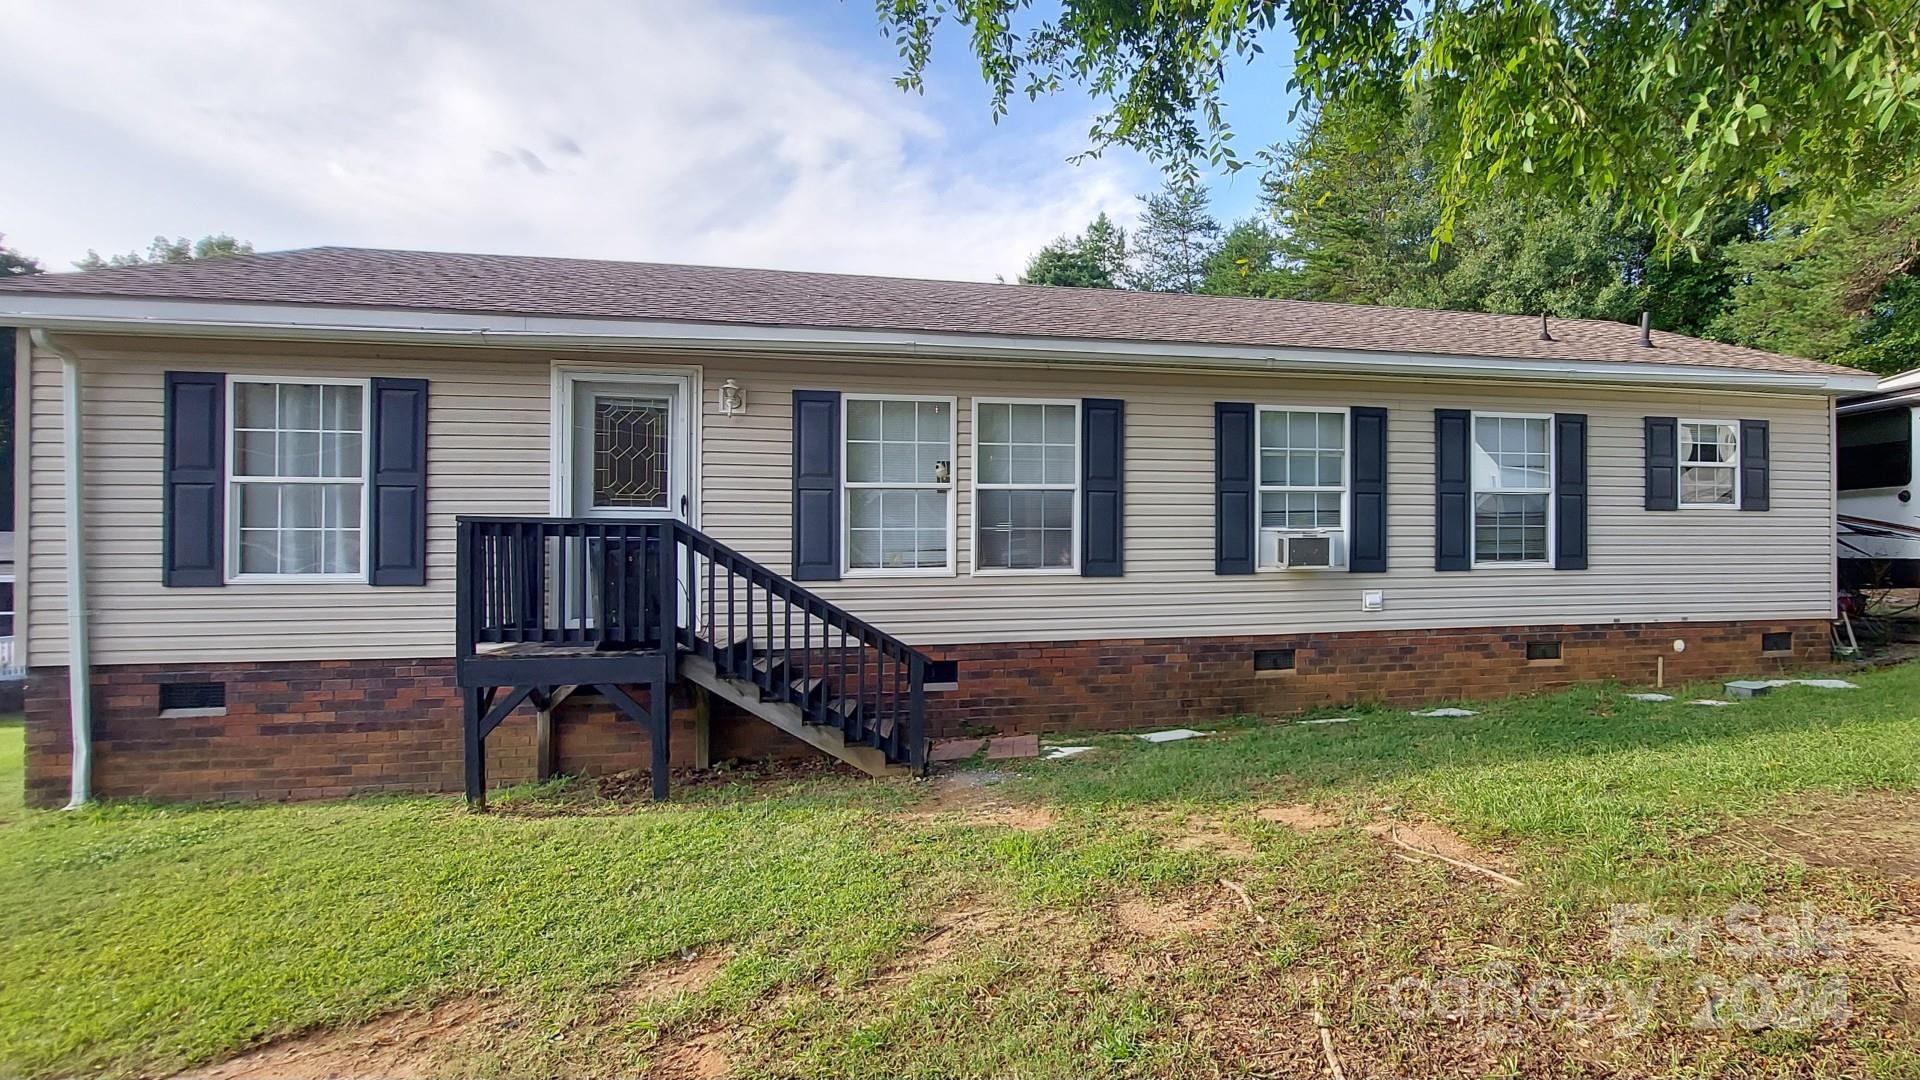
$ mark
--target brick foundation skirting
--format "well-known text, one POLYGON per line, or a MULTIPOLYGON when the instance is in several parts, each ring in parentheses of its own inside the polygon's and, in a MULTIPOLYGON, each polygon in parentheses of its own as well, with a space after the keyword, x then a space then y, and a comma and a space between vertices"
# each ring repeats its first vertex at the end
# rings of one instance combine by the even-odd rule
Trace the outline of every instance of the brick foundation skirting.
POLYGON ((1312 708, 1369 702, 1410 705, 1457 698, 1490 698, 1610 679, 1651 686, 1662 657, 1668 684, 1808 668, 1830 660, 1829 623, 1790 619, 1776 622, 1666 623, 1469 628, 1159 640, 1146 639, 960 646, 927 650, 937 658, 959 662, 958 690, 929 695, 929 732, 935 737, 1174 726, 1245 714, 1279 716, 1312 708), (1254 651, 1294 650, 1294 670, 1255 672, 1254 651), (1783 656, 1763 653, 1762 634, 1789 632, 1792 646, 1783 656), (1528 661, 1530 642, 1558 642, 1559 661, 1528 661))
MULTIPOLYGON (((1606 678, 1650 685, 1662 658, 1668 683, 1802 669, 1828 660, 1828 624, 1804 621, 1480 628, 1165 640, 1124 640, 931 647, 928 653, 960 664, 958 688, 927 694, 929 737, 1196 724, 1238 714, 1281 715, 1319 706, 1371 701, 1404 704, 1532 692, 1606 678), (1254 651, 1292 650, 1293 670, 1255 671, 1254 651), (1783 653, 1763 653, 1762 634, 1789 633, 1792 646, 1783 653), (1559 660, 1528 660, 1532 642, 1558 643, 1559 660)), ((115 666, 95 669, 93 790, 101 796, 201 800, 326 798, 373 791, 455 791, 462 786, 461 708, 449 659, 115 666), (161 684, 224 682, 227 706, 223 715, 160 716, 161 684)), ((554 746, 557 772, 597 774, 648 767, 649 745, 644 732, 598 701, 576 701, 556 712, 554 746)), ((34 805, 54 805, 66 798, 70 757, 66 670, 32 669, 26 693, 28 798, 34 805)), ((716 702, 710 728, 713 759, 814 753, 770 725, 716 702)), ((490 780, 498 785, 530 778, 534 772, 532 713, 523 709, 488 737, 490 780)), ((684 689, 675 703, 674 765, 691 764, 692 700, 684 689)))
MULTIPOLYGON (((462 710, 451 659, 115 666, 94 670, 92 790, 101 797, 167 800, 301 800, 380 792, 446 792, 464 788, 462 710), (160 715, 160 687, 164 684, 223 682, 227 704, 222 715, 160 715)), ((650 741, 640 726, 623 720, 598 696, 583 696, 556 709, 553 728, 553 764, 558 773, 600 775, 650 767, 650 741)), ((65 667, 31 669, 26 693, 27 799, 34 806, 58 805, 67 798, 71 764, 68 674, 65 667)), ((716 701, 709 725, 711 759, 785 757, 817 752, 762 721, 716 701)), ((533 712, 523 705, 487 738, 489 781, 500 786, 535 778, 533 712)), ((684 687, 676 695, 670 748, 675 768, 692 765, 694 709, 691 693, 684 687)))

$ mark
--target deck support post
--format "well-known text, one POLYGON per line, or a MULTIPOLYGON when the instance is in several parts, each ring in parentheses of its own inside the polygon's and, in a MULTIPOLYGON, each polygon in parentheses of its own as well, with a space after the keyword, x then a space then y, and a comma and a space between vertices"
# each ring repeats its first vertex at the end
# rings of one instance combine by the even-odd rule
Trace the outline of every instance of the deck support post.
POLYGON ((670 783, 669 768, 670 764, 671 682, 656 680, 649 684, 649 702, 650 726, 652 799, 657 802, 666 800, 669 795, 670 783))
POLYGON ((466 795, 469 808, 475 811, 484 811, 486 807, 485 737, 481 729, 483 711, 482 690, 476 687, 462 688, 466 795))
POLYGON ((711 698, 705 688, 688 682, 693 704, 692 751, 692 765, 695 770, 706 771, 712 767, 710 730, 711 714, 711 698))

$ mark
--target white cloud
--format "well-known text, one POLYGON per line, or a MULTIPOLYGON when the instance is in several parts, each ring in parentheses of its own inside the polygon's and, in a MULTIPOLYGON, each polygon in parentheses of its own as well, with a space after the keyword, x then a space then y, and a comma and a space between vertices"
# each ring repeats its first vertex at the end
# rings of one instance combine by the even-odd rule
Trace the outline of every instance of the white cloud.
POLYGON ((37 167, 0 180, 0 204, 26 218, 0 221, 23 249, 37 237, 57 260, 89 247, 131 248, 152 232, 230 231, 271 247, 332 243, 574 255, 980 278, 1015 274, 1033 248, 1103 209, 1126 209, 1148 178, 1140 166, 1112 161, 1068 166, 1085 126, 1069 122, 1047 133, 981 132, 893 89, 886 69, 834 48, 795 23, 707 4, 610 0, 546 3, 399 4, 384 0, 325 3, 22 3, 0 13, 14 92, 0 134, 37 167))

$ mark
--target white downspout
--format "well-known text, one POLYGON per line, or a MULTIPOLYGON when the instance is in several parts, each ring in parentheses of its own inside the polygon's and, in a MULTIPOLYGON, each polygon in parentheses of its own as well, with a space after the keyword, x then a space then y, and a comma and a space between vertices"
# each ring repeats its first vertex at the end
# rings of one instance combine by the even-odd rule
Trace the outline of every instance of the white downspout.
POLYGON ((59 358, 62 366, 62 396, 66 589, 72 756, 69 809, 80 807, 89 800, 92 750, 91 725, 91 673, 86 595, 83 467, 79 365, 73 355, 55 346, 46 332, 36 328, 29 333, 33 348, 59 358))

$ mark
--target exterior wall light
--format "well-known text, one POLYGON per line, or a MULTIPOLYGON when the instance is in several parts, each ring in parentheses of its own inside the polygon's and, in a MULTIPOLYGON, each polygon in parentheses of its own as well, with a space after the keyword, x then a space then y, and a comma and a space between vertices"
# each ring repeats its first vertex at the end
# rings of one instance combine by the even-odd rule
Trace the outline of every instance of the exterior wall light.
POLYGON ((730 417, 746 410, 746 403, 743 391, 734 379, 728 378, 719 388, 718 400, 723 415, 730 417))

